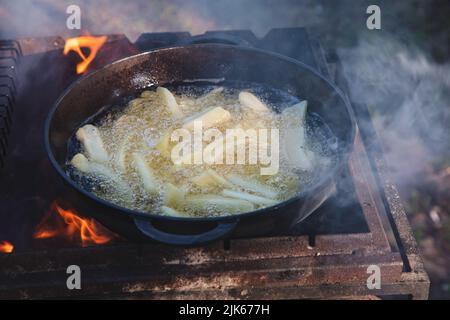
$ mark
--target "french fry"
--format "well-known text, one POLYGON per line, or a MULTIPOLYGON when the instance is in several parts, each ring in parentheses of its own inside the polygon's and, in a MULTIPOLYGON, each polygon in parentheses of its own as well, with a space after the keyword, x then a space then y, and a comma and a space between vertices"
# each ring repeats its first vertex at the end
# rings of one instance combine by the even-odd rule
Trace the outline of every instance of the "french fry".
POLYGON ((253 203, 259 205, 274 205, 278 203, 278 201, 277 201, 263 197, 254 195, 247 193, 239 191, 239 192, 232 190, 228 189, 224 189, 222 193, 223 196, 238 199, 245 200, 253 203))
POLYGON ((89 159, 98 162, 108 162, 109 158, 108 154, 105 148, 99 130, 94 126, 89 124, 78 129, 76 133, 76 137, 83 145, 89 159))
POLYGON ((200 187, 216 186, 218 185, 227 187, 232 189, 233 185, 223 177, 220 175, 215 171, 211 169, 208 169, 200 175, 192 179, 192 182, 200 187))
POLYGON ((289 124, 298 125, 300 124, 304 126, 305 122, 306 115, 308 103, 306 100, 304 100, 294 105, 283 110, 282 113, 283 120, 284 122, 289 124))
POLYGON ((75 168, 84 173, 102 176, 107 178, 112 181, 115 181, 120 178, 108 167, 102 164, 91 161, 83 155, 84 154, 79 153, 72 158, 71 163, 75 168))
POLYGON ((171 136, 169 132, 165 132, 156 146, 156 149, 164 156, 169 158, 171 155, 170 142, 170 138, 171 136))
POLYGON ((266 105, 258 98, 253 94, 249 92, 245 91, 241 91, 239 94, 239 101, 242 106, 248 109, 258 112, 266 113, 270 113, 271 109, 266 105))
POLYGON ((178 119, 183 117, 183 113, 178 104, 173 94, 167 89, 163 87, 158 87, 156 91, 162 101, 168 108, 170 112, 175 119, 178 119))
POLYGON ((296 147, 295 145, 291 145, 286 147, 286 151, 288 156, 288 160, 291 164, 293 167, 306 171, 311 171, 313 168, 313 157, 314 153, 305 149, 300 147, 296 147))
POLYGON ((211 107, 193 116, 187 118, 183 124, 183 128, 190 130, 194 129, 194 121, 201 121, 203 128, 209 128, 222 123, 230 120, 231 116, 230 112, 221 107, 211 107))
POLYGON ((210 99, 212 103, 213 102, 215 101, 217 96, 222 94, 224 90, 224 88, 223 87, 219 87, 212 90, 196 99, 196 103, 199 104, 204 104, 209 102, 210 99))
POLYGON ((186 192, 182 189, 177 187, 170 183, 166 183, 165 185, 164 200, 164 205, 168 207, 175 208, 182 208, 185 202, 185 196, 186 192))
POLYGON ((166 206, 162 206, 161 208, 161 212, 166 215, 168 216, 177 217, 188 217, 188 215, 182 213, 172 208, 166 206))
POLYGON ((71 163, 76 169, 84 173, 88 173, 90 168, 89 167, 89 161, 83 154, 79 153, 72 158, 71 163))
POLYGON ((159 184, 153 174, 152 170, 145 160, 141 154, 137 153, 133 153, 134 166, 140 177, 142 181, 144 188, 148 193, 153 194, 157 194, 159 191, 159 184))
POLYGON ((276 199, 278 195, 278 194, 275 190, 268 186, 263 184, 258 181, 244 177, 239 176, 235 174, 231 174, 231 175, 227 177, 230 182, 244 189, 264 196, 271 199, 276 199))
POLYGON ((303 101, 295 105, 284 110, 281 115, 281 119, 283 127, 282 133, 283 137, 283 151, 289 163, 292 167, 307 171, 312 170, 314 161, 314 153, 306 148, 305 120, 307 109, 307 101, 303 101))
POLYGON ((122 178, 117 175, 108 167, 103 164, 98 163, 88 160, 83 154, 79 153, 72 158, 71 163, 75 168, 81 172, 93 175, 102 179, 106 179, 107 181, 112 182, 112 185, 123 194, 131 201, 133 197, 133 193, 129 185, 122 178))
POLYGON ((254 210, 254 206, 250 201, 228 198, 216 195, 208 194, 203 194, 201 195, 194 195, 186 197, 185 201, 185 205, 187 209, 191 210, 196 212, 205 213, 211 210, 223 214, 233 214, 247 212, 254 210))
POLYGON ((287 139, 285 145, 294 145, 300 147, 305 146, 305 120, 307 108, 307 101, 303 101, 293 106, 288 108, 282 111, 281 117, 282 129, 285 139, 287 139))

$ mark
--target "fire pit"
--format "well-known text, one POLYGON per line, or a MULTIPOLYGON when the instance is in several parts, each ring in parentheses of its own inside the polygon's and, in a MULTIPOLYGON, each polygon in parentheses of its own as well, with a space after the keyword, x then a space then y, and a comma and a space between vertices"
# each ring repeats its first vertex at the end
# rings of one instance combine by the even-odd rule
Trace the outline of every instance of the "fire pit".
POLYGON ((214 42, 250 46, 276 52, 304 62, 345 88, 345 83, 340 75, 338 56, 331 52, 323 52, 319 42, 310 36, 305 29, 274 29, 261 39, 246 31, 207 32, 203 35, 192 37, 187 33, 143 33, 134 44, 122 35, 107 36, 91 51, 82 51, 92 44, 84 38, 63 51, 66 42, 60 38, 36 38, 0 43, 0 49, 9 64, 0 69, 3 88, 7 91, 0 96, 0 158, 4 165, 0 173, 0 218, 5 222, 0 227, 0 259, 0 298, 106 297, 185 298, 197 299, 212 298, 260 299, 269 298, 330 298, 354 296, 392 296, 419 299, 427 299, 429 282, 397 192, 386 173, 382 152, 364 106, 353 105, 360 126, 349 163, 336 183, 334 194, 317 211, 301 224, 282 234, 274 234, 258 238, 241 238, 218 242, 199 248, 178 248, 155 244, 138 244, 109 231, 114 225, 102 225, 94 219, 85 217, 88 207, 78 212, 74 210, 75 204, 62 193, 62 183, 50 166, 43 145, 43 124, 48 111, 60 93, 82 73, 94 70, 112 61, 151 49, 179 44, 214 42), (83 290, 67 290, 65 269, 70 265, 78 265, 83 271, 83 290), (369 266, 378 266, 381 271, 381 289, 368 289, 367 282, 369 266))

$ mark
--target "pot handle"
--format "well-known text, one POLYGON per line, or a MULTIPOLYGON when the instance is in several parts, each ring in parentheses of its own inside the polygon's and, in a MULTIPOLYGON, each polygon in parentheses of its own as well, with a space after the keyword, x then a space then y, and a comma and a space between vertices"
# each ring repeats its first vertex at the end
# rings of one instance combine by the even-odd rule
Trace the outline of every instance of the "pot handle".
POLYGON ((192 246, 204 244, 217 240, 231 233, 237 225, 238 220, 227 222, 221 222, 217 224, 217 226, 210 230, 200 234, 188 235, 182 235, 165 232, 158 229, 154 226, 150 220, 138 218, 134 218, 135 225, 142 233, 153 240, 163 243, 171 245, 188 246, 192 246))

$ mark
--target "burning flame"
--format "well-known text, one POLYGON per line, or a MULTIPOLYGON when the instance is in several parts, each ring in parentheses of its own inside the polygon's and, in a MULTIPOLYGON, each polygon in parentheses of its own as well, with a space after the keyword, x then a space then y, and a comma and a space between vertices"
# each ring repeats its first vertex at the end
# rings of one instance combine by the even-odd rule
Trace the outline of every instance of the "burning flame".
POLYGON ((93 244, 106 244, 116 237, 99 224, 93 219, 81 218, 72 210, 66 210, 62 208, 55 202, 52 206, 53 209, 49 213, 38 226, 34 236, 35 239, 44 239, 58 237, 64 237, 72 241, 81 240, 81 245, 84 247, 93 244), (57 213, 56 220, 54 213, 57 213))
POLYGON ((12 253, 14 249, 14 246, 10 243, 6 241, 0 241, 0 253, 12 253))
POLYGON ((64 50, 63 52, 66 56, 70 51, 74 51, 81 57, 83 61, 78 64, 76 68, 77 74, 80 74, 85 72, 90 64, 96 56, 99 49, 103 46, 107 39, 107 36, 94 37, 90 36, 83 36, 79 37, 66 39, 64 50), (85 56, 81 50, 82 47, 88 48, 90 49, 90 53, 88 57, 85 56))

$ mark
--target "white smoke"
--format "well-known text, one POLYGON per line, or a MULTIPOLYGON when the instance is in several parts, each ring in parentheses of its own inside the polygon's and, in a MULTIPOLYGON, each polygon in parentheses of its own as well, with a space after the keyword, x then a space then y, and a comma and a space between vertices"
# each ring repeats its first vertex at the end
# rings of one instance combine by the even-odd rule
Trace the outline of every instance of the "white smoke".
POLYGON ((420 172, 444 155, 449 147, 450 133, 450 98, 448 94, 450 90, 450 65, 439 65, 433 62, 416 48, 391 38, 374 36, 368 39, 361 40, 355 48, 339 50, 339 55, 343 61, 344 73, 349 85, 349 89, 352 100, 368 106, 382 141, 386 157, 398 184, 405 185, 421 182, 416 180, 420 172))

